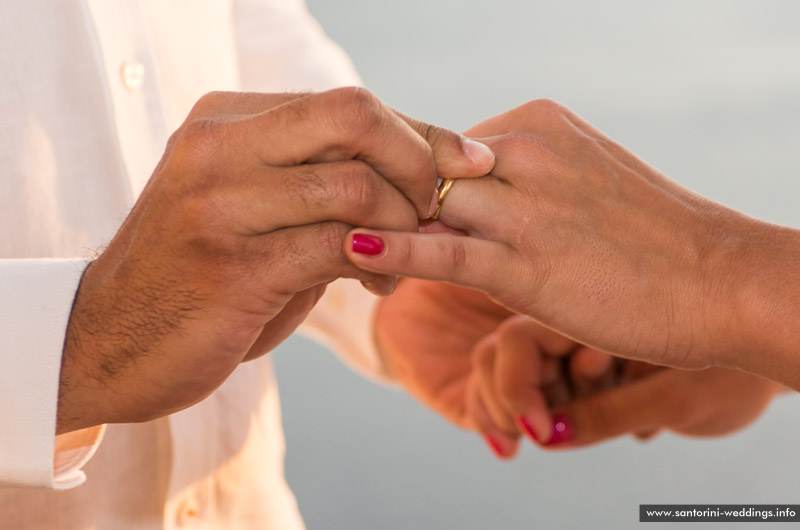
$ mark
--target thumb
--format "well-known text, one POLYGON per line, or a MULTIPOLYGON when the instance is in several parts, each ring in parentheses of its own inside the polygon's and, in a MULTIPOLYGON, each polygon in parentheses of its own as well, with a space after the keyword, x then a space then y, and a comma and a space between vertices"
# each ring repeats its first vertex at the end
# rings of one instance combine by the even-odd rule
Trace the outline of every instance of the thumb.
POLYGON ((573 401, 568 404, 553 411, 554 422, 559 426, 563 436, 554 436, 548 446, 554 449, 589 445, 630 433, 654 431, 673 423, 677 414, 685 414, 685 403, 676 398, 676 392, 681 392, 672 377, 677 372, 665 370, 643 379, 621 386, 608 389, 573 401))
POLYGON ((399 116, 427 142, 432 148, 439 176, 445 178, 479 177, 487 174, 494 168, 495 162, 494 152, 484 144, 468 138, 447 129, 428 124, 397 112, 399 116))

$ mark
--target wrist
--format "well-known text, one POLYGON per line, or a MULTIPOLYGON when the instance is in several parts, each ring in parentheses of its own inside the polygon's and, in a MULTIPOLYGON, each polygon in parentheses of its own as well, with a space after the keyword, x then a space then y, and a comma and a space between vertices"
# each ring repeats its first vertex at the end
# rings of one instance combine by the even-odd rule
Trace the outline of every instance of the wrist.
POLYGON ((104 424, 104 421, 93 419, 101 415, 98 409, 105 400, 96 396, 105 384, 97 377, 91 382, 86 380, 88 372, 82 365, 86 355, 84 347, 80 340, 76 338, 76 326, 70 323, 70 329, 63 351, 58 396, 56 423, 56 434, 59 435, 104 424))
POLYGON ((739 229, 722 242, 725 258, 720 264, 720 276, 727 276, 725 302, 726 310, 720 312, 724 319, 719 328, 724 336, 716 353, 715 364, 758 374, 796 389, 800 388, 800 358, 797 345, 800 338, 800 283, 795 279, 800 271, 800 231, 746 218, 739 225, 739 229))
POLYGON ((103 424, 101 409, 106 400, 97 396, 98 392, 107 389, 107 385, 101 378, 93 376, 94 370, 85 365, 91 354, 90 341, 85 337, 84 312, 81 296, 84 292, 94 261, 85 269, 74 300, 68 323, 62 356, 58 394, 56 434, 62 434, 103 424))

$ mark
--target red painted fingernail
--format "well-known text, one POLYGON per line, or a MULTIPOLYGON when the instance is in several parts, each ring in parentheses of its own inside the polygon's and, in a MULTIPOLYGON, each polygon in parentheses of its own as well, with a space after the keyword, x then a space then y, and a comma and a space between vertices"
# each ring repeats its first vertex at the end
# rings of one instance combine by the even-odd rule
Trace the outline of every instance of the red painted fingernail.
POLYGON ((526 433, 533 441, 538 443, 539 441, 534 430, 532 425, 528 419, 523 415, 519 415, 517 418, 517 422, 521 425, 526 433))
POLYGON ((565 415, 557 415, 553 417, 553 431, 550 439, 546 445, 553 445, 566 442, 571 442, 574 438, 574 434, 570 423, 565 415))
POLYGON ((494 438, 489 435, 484 435, 484 439, 486 443, 495 455, 497 457, 502 459, 505 457, 502 446, 494 438))
POLYGON ((382 253, 385 247, 383 240, 376 236, 364 234, 354 234, 352 240, 352 250, 356 253, 374 256, 382 253))

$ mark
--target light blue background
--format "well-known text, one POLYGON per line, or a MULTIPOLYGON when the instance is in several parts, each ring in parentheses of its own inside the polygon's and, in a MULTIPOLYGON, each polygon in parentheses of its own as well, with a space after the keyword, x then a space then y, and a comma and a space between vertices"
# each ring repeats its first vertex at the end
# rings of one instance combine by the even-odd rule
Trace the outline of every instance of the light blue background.
MULTIPOLYGON (((368 87, 393 106, 420 119, 459 130, 533 98, 548 97, 561 101, 671 177, 702 194, 766 220, 800 227, 800 3, 791 1, 579 1, 309 0, 309 7, 330 34, 351 54, 368 87)), ((288 451, 287 474, 310 529, 425 529, 638 528, 639 503, 800 503, 800 401, 794 396, 780 398, 760 421, 741 434, 718 440, 692 440, 666 435, 644 445, 626 438, 578 452, 547 454, 528 444, 513 463, 496 462, 477 436, 455 429, 402 393, 378 387, 349 372, 320 346, 295 337, 274 353, 282 394, 288 451)), ((763 528, 763 524, 736 524, 735 529, 763 528)), ((658 524, 657 528, 688 528, 684 525, 658 524)), ((726 525, 701 524, 705 530, 726 525)))

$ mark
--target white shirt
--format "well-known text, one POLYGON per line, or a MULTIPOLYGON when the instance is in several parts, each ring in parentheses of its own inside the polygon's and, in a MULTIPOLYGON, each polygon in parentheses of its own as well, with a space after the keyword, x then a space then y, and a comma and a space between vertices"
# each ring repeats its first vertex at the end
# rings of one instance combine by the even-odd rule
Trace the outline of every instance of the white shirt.
MULTIPOLYGON (((269 360, 265 358, 240 366, 219 390, 198 405, 165 419, 139 425, 112 425, 54 437, 61 350, 72 300, 86 261, 111 239, 156 165, 168 137, 202 94, 214 90, 282 91, 359 84, 359 80, 346 55, 327 39, 300 0, 4 0, 0 5, 0 341, 0 484, 0 528, 226 528, 302 528, 295 501, 283 478, 283 444, 278 397, 269 360)), ((304 325, 307 331, 351 358, 359 369, 380 375, 381 367, 371 346, 369 317, 375 300, 355 283, 335 282, 304 325)))

